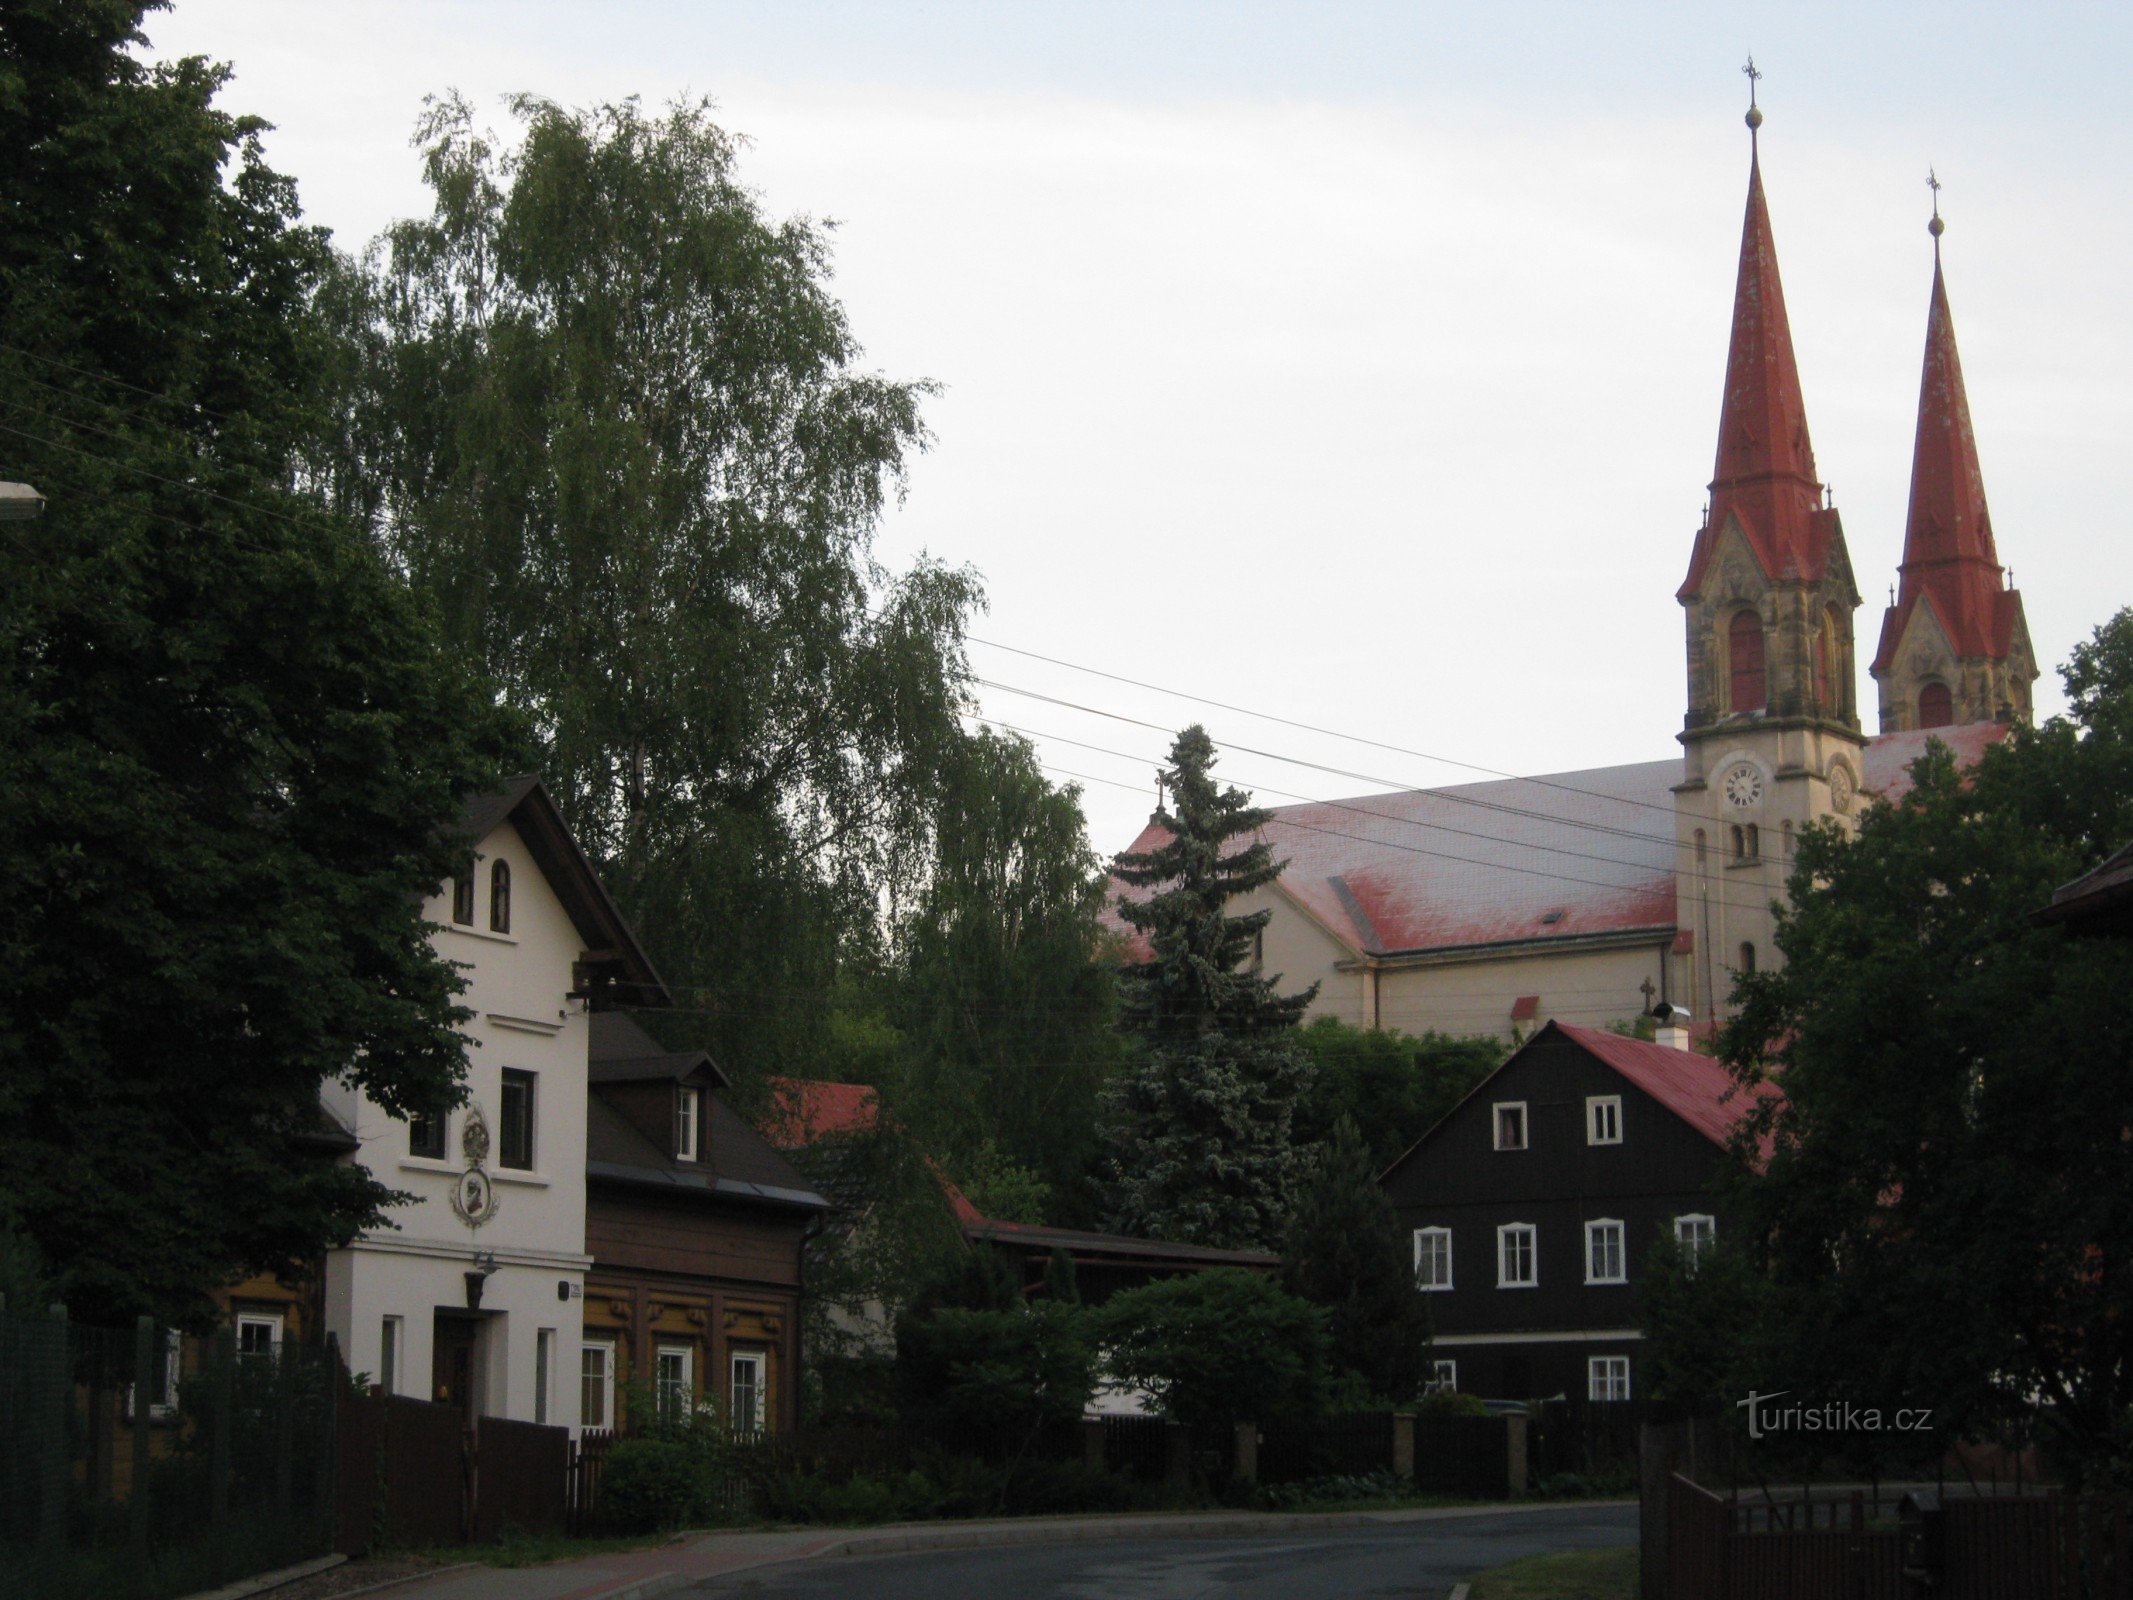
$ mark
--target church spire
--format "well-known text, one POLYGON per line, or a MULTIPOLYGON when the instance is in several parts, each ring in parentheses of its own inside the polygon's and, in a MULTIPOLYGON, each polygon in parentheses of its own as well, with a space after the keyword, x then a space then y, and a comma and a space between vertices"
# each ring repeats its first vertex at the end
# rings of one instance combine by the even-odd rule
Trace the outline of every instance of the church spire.
POLYGON ((1751 104, 1746 119, 1751 135, 1751 160, 1710 506, 1679 596, 1685 600, 1700 592, 1713 547, 1731 519, 1736 520, 1768 579, 1819 578, 1829 550, 1828 522, 1815 466, 1759 163, 1758 134, 1764 116, 1752 98, 1756 73, 1750 60, 1751 104))
POLYGON ((1872 673, 1882 684, 1882 731, 2028 716, 2032 668, 2009 660, 2029 652, 2018 593, 2009 588, 1997 556, 1941 261, 1943 222, 1938 211, 1939 180, 1929 173, 1935 208, 1928 229, 1934 240, 1934 265, 1915 439, 1905 544, 1896 597, 1886 614, 1872 673), (1900 669, 1898 659, 1923 607, 1929 614, 1900 669))

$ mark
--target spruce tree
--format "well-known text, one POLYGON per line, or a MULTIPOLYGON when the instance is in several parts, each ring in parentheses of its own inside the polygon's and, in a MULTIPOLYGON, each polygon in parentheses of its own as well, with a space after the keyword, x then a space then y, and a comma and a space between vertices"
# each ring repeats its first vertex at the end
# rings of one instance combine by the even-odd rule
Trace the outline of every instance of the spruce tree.
POLYGON ((1121 1023, 1143 1048, 1111 1089, 1122 1226, 1173 1240, 1231 1247, 1264 1247, 1279 1236, 1296 1165, 1290 1121, 1309 1068, 1293 1030, 1317 988, 1286 996, 1249 959, 1269 912, 1229 916, 1231 900, 1274 881, 1284 866, 1256 834, 1268 815, 1238 789, 1217 787, 1213 742, 1197 725, 1178 736, 1162 776, 1172 805, 1155 818, 1170 837, 1154 849, 1119 856, 1113 872, 1146 898, 1120 900, 1120 916, 1145 938, 1150 956, 1123 971, 1121 1023))
POLYGON ((1283 1280, 1289 1291, 1327 1311, 1331 1363, 1337 1372, 1356 1373, 1376 1398, 1399 1402, 1419 1395, 1429 1372, 1429 1321, 1391 1200, 1377 1182, 1374 1161, 1354 1119, 1339 1115, 1297 1200, 1283 1245, 1283 1280))

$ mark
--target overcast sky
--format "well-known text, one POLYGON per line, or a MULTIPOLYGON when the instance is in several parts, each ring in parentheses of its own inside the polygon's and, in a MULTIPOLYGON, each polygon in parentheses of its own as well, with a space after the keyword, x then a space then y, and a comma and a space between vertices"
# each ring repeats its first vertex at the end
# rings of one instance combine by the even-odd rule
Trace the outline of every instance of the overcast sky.
MULTIPOLYGON (((1819 466, 1834 488, 1860 584, 1861 705, 1875 705, 1864 671, 1899 554, 1930 272, 1926 167, 1942 177, 1949 284, 2001 557, 2016 569, 2052 710, 2067 649, 2133 594, 2133 544, 2119 487, 2133 427, 2127 76, 2133 9, 2123 6, 1593 4, 809 3, 805 0, 182 0, 148 24, 158 54, 209 53, 236 68, 226 104, 273 120, 270 152, 346 248, 426 204, 408 137, 425 93, 456 87, 503 124, 502 96, 525 90, 568 103, 704 94, 750 143, 743 171, 771 211, 837 219, 837 283, 872 368, 943 385, 927 416, 935 438, 877 549, 894 566, 921 550, 982 571, 992 600, 980 638, 1493 770, 1546 773, 1671 755, 1683 707, 1681 581, 1711 468, 1746 169, 1744 54, 1764 68, 1764 169, 1819 466)), ((1463 781, 1471 769, 1329 739, 976 646, 980 677, 1172 729, 1197 716, 1236 744, 1223 770, 1273 800, 1463 781)), ((988 687, 986 712, 1036 732, 1055 767, 1127 784, 1086 786, 1093 842, 1108 855, 1146 819, 1162 732, 988 687)))

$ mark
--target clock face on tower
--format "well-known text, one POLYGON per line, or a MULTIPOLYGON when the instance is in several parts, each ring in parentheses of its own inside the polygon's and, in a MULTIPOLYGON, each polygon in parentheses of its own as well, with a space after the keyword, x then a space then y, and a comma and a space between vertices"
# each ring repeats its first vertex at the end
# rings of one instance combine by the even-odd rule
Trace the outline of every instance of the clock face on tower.
POLYGON ((1831 804, 1834 810, 1841 815, 1850 812, 1854 796, 1854 784, 1849 770, 1841 764, 1833 764, 1828 779, 1831 804))
POLYGON ((1736 809, 1748 809, 1759 804, 1763 796, 1763 779, 1759 768, 1750 762, 1742 761, 1731 767, 1722 778, 1722 792, 1727 802, 1736 809))

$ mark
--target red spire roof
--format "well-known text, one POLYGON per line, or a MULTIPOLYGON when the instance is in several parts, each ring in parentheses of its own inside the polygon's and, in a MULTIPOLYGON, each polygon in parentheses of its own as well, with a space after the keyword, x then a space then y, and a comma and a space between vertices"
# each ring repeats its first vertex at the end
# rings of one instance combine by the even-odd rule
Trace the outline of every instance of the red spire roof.
POLYGON ((1775 252, 1774 239, 1757 158, 1752 154, 1711 503, 1679 596, 1686 600, 1699 592, 1714 542, 1731 514, 1737 517, 1768 578, 1815 578, 1823 572, 1834 529, 1834 513, 1823 509, 1775 252))
POLYGON ((1897 602, 1886 614, 1874 668, 1887 669, 1914 609, 1923 601, 1932 607, 1958 658, 2004 658, 2009 651, 2018 602, 2004 582, 1995 547, 1936 237, 1934 271, 1920 397, 1905 544, 1897 602))

